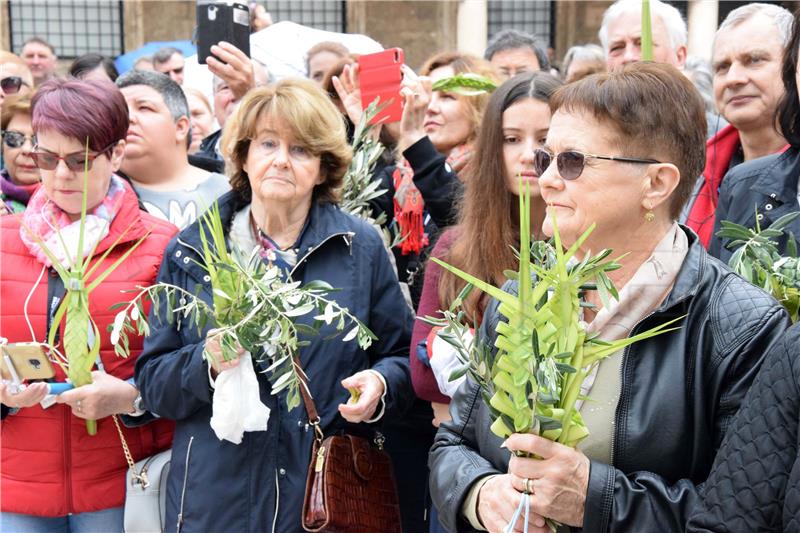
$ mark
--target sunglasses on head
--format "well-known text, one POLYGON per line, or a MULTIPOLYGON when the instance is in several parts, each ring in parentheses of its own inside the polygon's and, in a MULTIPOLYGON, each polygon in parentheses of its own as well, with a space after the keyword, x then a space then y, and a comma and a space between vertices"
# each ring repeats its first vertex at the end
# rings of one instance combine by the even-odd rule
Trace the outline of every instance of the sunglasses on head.
POLYGON ((0 79, 0 88, 4 94, 9 95, 18 93, 20 89, 23 85, 28 86, 28 85, 21 77, 17 76, 11 76, 0 79))
POLYGON ((63 156, 49 152, 40 152, 36 151, 29 154, 37 167, 42 170, 52 171, 56 169, 60 160, 63 160, 68 169, 74 172, 87 171, 92 169, 93 161, 100 156, 106 153, 118 143, 115 142, 98 152, 87 154, 80 152, 63 156))
POLYGON ((588 159, 596 159, 639 164, 657 164, 661 162, 653 159, 645 159, 614 156, 603 156, 584 153, 572 150, 562 152, 556 155, 552 154, 548 151, 543 149, 536 149, 534 152, 534 169, 538 175, 542 175, 550 166, 555 156, 558 171, 560 176, 566 180, 573 180, 578 178, 581 174, 588 159))
POLYGON ((36 135, 27 136, 20 132, 7 130, 2 132, 2 139, 5 145, 10 148, 19 148, 23 146, 27 138, 31 141, 31 146, 35 146, 36 142, 36 135))

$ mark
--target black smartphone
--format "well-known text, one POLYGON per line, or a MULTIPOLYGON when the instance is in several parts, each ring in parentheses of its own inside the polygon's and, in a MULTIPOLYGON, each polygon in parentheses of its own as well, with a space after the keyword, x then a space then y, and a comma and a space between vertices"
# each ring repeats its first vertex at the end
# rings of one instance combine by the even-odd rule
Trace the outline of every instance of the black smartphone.
POLYGON ((206 3, 198 2, 196 7, 197 19, 197 44, 198 62, 202 64, 206 63, 207 58, 211 55, 210 48, 221 41, 225 41, 234 45, 250 58, 250 13, 247 5, 237 3, 231 4, 220 2, 212 2, 206 3))

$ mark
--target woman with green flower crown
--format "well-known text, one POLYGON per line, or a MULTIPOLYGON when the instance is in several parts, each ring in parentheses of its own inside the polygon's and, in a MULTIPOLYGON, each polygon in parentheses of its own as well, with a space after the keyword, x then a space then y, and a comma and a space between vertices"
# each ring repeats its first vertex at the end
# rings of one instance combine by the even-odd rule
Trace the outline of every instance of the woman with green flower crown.
MULTIPOLYGON (((354 343, 325 338, 336 333, 335 324, 326 325, 297 352, 326 437, 346 428, 350 432, 371 431, 368 425, 403 413, 412 399, 407 354, 412 320, 379 233, 365 221, 344 213, 336 206, 341 182, 351 158, 341 115, 318 85, 307 80, 289 79, 247 93, 222 140, 233 190, 218 200, 219 216, 227 240, 247 256, 256 253, 286 279, 303 283, 320 280, 335 288, 330 298, 365 324, 378 338, 367 350, 354 343), (355 394, 348 404, 348 388, 355 394)), ((166 523, 188 531, 301 531, 301 514, 307 474, 315 432, 302 405, 287 412, 287 391, 273 395, 264 370, 271 365, 268 353, 254 353, 225 362, 219 340, 210 324, 202 330, 156 319, 135 373, 146 407, 177 423, 166 500, 166 523), (220 439, 211 427, 215 398, 232 370, 245 371, 255 366, 260 400, 267 408, 266 429, 242 432, 236 443, 220 439)), ((200 220, 186 228, 168 245, 158 279, 194 293, 197 289, 202 300, 213 303, 212 280, 203 266, 200 220)), ((167 303, 162 301, 155 316, 164 316, 167 303)))
MULTIPOLYGON (((783 308, 767 294, 744 281, 706 253, 696 234, 675 222, 704 164, 705 117, 702 100, 688 80, 671 65, 639 62, 615 72, 594 75, 556 90, 550 100, 552 116, 545 144, 533 153, 539 189, 548 210, 541 230, 552 236, 557 225, 565 249, 578 242, 578 259, 612 248, 622 267, 608 273, 620 296, 604 305, 597 291, 586 291, 583 318, 588 333, 608 342, 623 340, 685 315, 676 329, 636 343, 605 358, 582 382, 578 409, 590 434, 575 449, 531 433, 514 433, 504 441, 489 430, 493 416, 482 398, 480 386, 470 378, 457 390, 450 407, 452 422, 442 423, 431 453, 431 495, 448 531, 503 530, 512 521, 524 493, 531 508, 527 529, 520 520, 513 531, 548 531, 552 521, 587 532, 681 531, 698 499, 698 485, 705 481, 720 443, 767 350, 781 339, 790 322, 783 308), (597 227, 581 245, 579 240, 595 223, 597 227)), ((494 353, 500 314, 496 299, 486 309, 478 339, 494 353)), ((504 288, 516 293, 516 280, 504 288)))
MULTIPOLYGON (((120 427, 134 460, 139 460, 169 448, 173 424, 165 420, 143 423, 152 418, 141 409, 139 392, 132 376, 143 341, 142 335, 131 334, 128 358, 117 357, 107 328, 113 321, 112 305, 125 300, 124 292, 154 282, 167 243, 178 229, 140 210, 136 194, 127 182, 115 174, 123 158, 128 124, 128 109, 123 96, 112 83, 54 79, 40 87, 32 100, 32 127, 37 139, 30 156, 40 171, 42 182, 21 214, 3 216, 0 249, 0 335, 6 343, 49 343, 49 332, 58 329, 48 356, 58 362, 64 353, 72 364, 68 331, 77 318, 77 328, 87 333, 90 317, 58 319, 61 302, 68 301, 60 272, 89 257, 98 265, 93 281, 118 260, 124 261, 88 294, 88 311, 97 328, 82 345, 84 354, 99 350, 98 358, 87 360, 93 371, 89 383, 47 399, 48 384, 40 381, 19 384, 5 381, 0 385, 2 447, 0 470, 0 531, 70 531, 75 532, 122 531, 127 463, 113 415, 132 414, 132 428, 120 427), (87 421, 96 421, 96 435, 87 434, 87 421), (79 250, 81 225, 83 250, 79 250)), ((67 379, 62 367, 54 362, 55 382, 67 379)))

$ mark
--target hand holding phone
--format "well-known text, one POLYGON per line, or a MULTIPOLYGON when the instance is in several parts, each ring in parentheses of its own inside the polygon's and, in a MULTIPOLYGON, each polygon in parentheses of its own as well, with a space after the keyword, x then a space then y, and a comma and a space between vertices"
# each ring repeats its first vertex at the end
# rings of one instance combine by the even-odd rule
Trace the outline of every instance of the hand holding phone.
POLYGON ((9 386, 9 382, 3 381, 0 384, 0 403, 11 408, 22 408, 31 407, 41 402, 48 394, 48 384, 44 382, 36 382, 29 385, 23 385, 17 389, 17 392, 12 392, 9 386))
POLYGON ((248 6, 240 3, 229 4, 224 2, 212 3, 204 3, 198 2, 196 7, 197 23, 197 40, 198 62, 204 65, 212 54, 211 47, 223 41, 231 44, 241 51, 245 56, 250 57, 250 12, 248 6))
POLYGON ((403 99, 400 94, 401 84, 403 79, 402 68, 404 61, 403 49, 398 48, 392 48, 379 53, 363 55, 358 59, 362 109, 366 109, 377 97, 380 105, 387 105, 384 109, 372 119, 371 124, 394 122, 400 121, 403 110, 403 99))

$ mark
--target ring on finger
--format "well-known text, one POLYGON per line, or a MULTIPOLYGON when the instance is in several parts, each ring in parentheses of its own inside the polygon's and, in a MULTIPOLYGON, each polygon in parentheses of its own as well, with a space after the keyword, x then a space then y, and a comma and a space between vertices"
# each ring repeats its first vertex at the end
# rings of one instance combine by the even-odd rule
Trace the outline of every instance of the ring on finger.
POLYGON ((530 478, 524 478, 524 494, 529 495, 534 494, 533 486, 533 482, 534 480, 530 478))
POLYGON ((77 400, 76 405, 76 411, 81 412, 82 412, 82 407, 81 400, 77 400))

